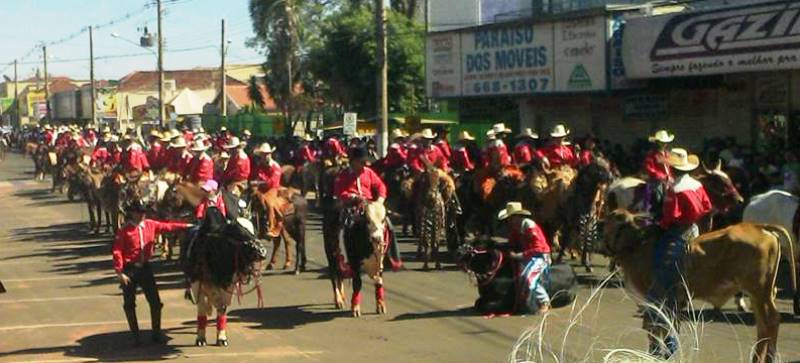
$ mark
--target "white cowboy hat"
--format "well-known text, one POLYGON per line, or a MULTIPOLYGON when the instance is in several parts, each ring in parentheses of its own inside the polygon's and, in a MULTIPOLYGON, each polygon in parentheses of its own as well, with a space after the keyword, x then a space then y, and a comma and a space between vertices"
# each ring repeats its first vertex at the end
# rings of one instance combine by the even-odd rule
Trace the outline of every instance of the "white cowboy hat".
POLYGON ((523 208, 521 202, 508 202, 505 209, 501 210, 498 214, 498 219, 503 220, 511 216, 516 215, 522 215, 529 216, 532 214, 523 208))
POLYGON ((218 188, 218 184, 215 180, 211 179, 208 179, 201 187, 201 189, 207 192, 215 192, 218 188))
POLYGON ((204 142, 202 139, 198 139, 200 140, 195 140, 192 147, 189 149, 192 151, 204 151, 208 149, 209 148, 204 142))
POLYGON ((163 137, 163 135, 157 130, 153 129, 152 131, 151 129, 149 136, 154 137, 158 139, 162 139, 163 137))
POLYGON ((127 150, 135 150, 139 151, 142 150, 142 147, 137 141, 133 140, 127 148, 127 150))
POLYGON ((570 130, 563 124, 561 123, 554 126, 550 133, 550 137, 554 138, 558 138, 567 136, 570 134, 570 130))
POLYGON ((219 156, 220 159, 230 159, 230 154, 224 151, 222 151, 219 156))
POLYGON ((265 142, 266 143, 263 143, 256 149, 253 152, 257 154, 268 154, 273 152, 274 150, 269 143, 265 142))
POLYGON ((673 141, 675 137, 675 135, 668 132, 669 131, 663 130, 658 130, 654 135, 649 137, 648 139, 650 142, 654 142, 669 143, 673 141))
POLYGON ((538 139, 539 137, 540 136, 536 133, 532 132, 532 129, 530 128, 525 128, 521 133, 516 136, 522 138, 524 137, 534 139, 538 139))
POLYGON ((391 139, 394 139, 406 137, 405 133, 400 129, 393 129, 391 135, 391 139))
POLYGON ((307 141, 309 142, 314 140, 314 137, 309 134, 305 134, 302 136, 302 140, 307 141))
POLYGON ((688 151, 682 148, 674 148, 670 150, 668 157, 668 162, 671 167, 683 171, 691 171, 697 168, 700 164, 699 157, 693 154, 689 154, 688 151))
POLYGON ((117 135, 111 135, 110 140, 110 142, 118 142, 119 140, 119 136, 117 135))
POLYGON ((491 129, 486 132, 486 136, 487 140, 495 140, 496 138, 496 134, 493 129, 491 129))
POLYGON ((471 141, 475 140, 475 137, 471 135, 468 131, 464 130, 460 132, 458 138, 459 141, 467 140, 471 141))
POLYGON ((436 138, 436 136, 430 128, 425 128, 427 129, 423 129, 420 133, 420 137, 427 139, 432 139, 436 138))
POLYGON ((243 135, 248 136, 252 136, 252 134, 250 130, 246 129, 244 129, 242 133, 243 135))
POLYGON ((236 148, 241 146, 246 143, 239 141, 241 140, 237 137, 231 137, 231 138, 228 143, 223 148, 227 149, 231 149, 236 148))
POLYGON ((512 133, 512 130, 506 127, 504 123, 497 123, 492 126, 492 131, 493 131, 495 135, 503 133, 512 133))
POLYGON ((223 126, 221 127, 220 127, 219 131, 221 132, 225 132, 227 131, 227 127, 223 126))
POLYGON ((180 137, 181 138, 177 138, 169 144, 169 147, 172 148, 183 148, 187 146, 186 140, 184 138, 180 137))

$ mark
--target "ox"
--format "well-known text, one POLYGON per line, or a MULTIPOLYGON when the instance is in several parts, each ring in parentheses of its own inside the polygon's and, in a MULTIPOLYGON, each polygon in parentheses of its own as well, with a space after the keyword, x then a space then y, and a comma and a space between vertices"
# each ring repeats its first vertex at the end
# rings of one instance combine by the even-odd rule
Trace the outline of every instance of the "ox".
MULTIPOLYGON (((717 306, 721 306, 737 292, 743 290, 750 294, 757 327, 757 339, 753 361, 762 363, 775 361, 780 316, 775 305, 775 291, 782 241, 790 238, 787 231, 780 226, 743 223, 720 230, 703 234, 688 243, 682 271, 685 288, 679 289, 676 297, 678 309, 685 307, 690 297, 708 301, 717 306)), ((643 296, 652 284, 655 247, 662 233, 659 227, 647 224, 638 216, 619 208, 609 214, 605 224, 606 251, 615 259, 624 272, 627 287, 643 296)), ((665 327, 654 324, 646 326, 650 334, 651 343, 663 342, 667 332, 665 327)), ((792 289, 796 291, 795 268, 792 264, 792 289)), ((673 321, 674 326, 678 326, 677 321, 673 321)))

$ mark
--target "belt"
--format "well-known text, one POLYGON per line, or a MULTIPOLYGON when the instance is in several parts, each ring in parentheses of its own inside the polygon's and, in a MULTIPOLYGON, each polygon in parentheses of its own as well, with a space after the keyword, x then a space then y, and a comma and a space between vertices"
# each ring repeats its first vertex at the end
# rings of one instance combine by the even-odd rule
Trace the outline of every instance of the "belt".
POLYGON ((147 262, 130 262, 124 267, 134 267, 139 268, 143 267, 149 263, 147 262))

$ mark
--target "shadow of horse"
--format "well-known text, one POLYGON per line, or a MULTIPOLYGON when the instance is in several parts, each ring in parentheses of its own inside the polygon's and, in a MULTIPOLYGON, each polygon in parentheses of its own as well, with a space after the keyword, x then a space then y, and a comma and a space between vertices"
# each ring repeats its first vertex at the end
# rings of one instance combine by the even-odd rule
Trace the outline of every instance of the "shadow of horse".
POLYGON ((261 325, 250 328, 257 329, 279 329, 283 330, 292 329, 308 324, 318 323, 330 321, 336 318, 349 316, 349 312, 327 309, 328 304, 307 304, 305 305, 299 305, 272 307, 266 308, 241 309, 230 311, 228 315, 235 318, 240 322, 245 323, 256 323, 261 325))
POLYGON ((391 322, 412 320, 425 319, 452 318, 457 318, 473 316, 479 316, 480 314, 472 307, 463 307, 453 310, 442 310, 419 313, 407 313, 399 315, 390 320, 391 322))
POLYGON ((84 337, 78 340, 76 345, 70 345, 50 347, 32 348, 6 352, 0 352, 0 358, 7 357, 13 357, 20 360, 35 360, 40 359, 46 354, 56 354, 61 353, 66 356, 106 362, 117 361, 154 361, 178 358, 182 353, 177 346, 172 346, 168 344, 145 344, 140 347, 133 347, 129 331, 97 334, 84 337))

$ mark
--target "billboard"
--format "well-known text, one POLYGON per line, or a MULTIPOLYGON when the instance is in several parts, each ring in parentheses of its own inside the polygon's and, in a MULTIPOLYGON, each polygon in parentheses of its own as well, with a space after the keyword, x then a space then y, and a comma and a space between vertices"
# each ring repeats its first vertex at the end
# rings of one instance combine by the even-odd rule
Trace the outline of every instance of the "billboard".
POLYGON ((607 25, 605 16, 593 16, 562 21, 554 24, 555 46, 554 50, 555 58, 555 77, 556 83, 554 87, 557 91, 568 92, 602 90, 606 89, 606 29, 607 25))
POLYGON ((526 94, 552 91, 553 59, 553 28, 551 24, 539 24, 537 25, 519 25, 476 29, 461 34, 462 90, 464 96, 511 94, 526 94))
POLYGON ((461 89, 461 70, 460 37, 459 33, 442 33, 438 34, 432 34, 427 37, 426 78, 426 88, 428 92, 428 96, 433 98, 460 96, 462 92, 461 89))
POLYGON ((426 83, 428 96, 433 98, 468 96, 520 95, 541 93, 598 91, 607 89, 607 23, 605 15, 600 15, 553 23, 525 24, 512 24, 484 27, 457 32, 431 33, 427 35, 426 60, 426 83))
POLYGON ((722 74, 726 73, 790 69, 800 67, 800 16, 800 1, 776 1, 702 11, 629 19, 624 33, 623 58, 628 76, 632 78, 650 78, 676 76, 722 74))

